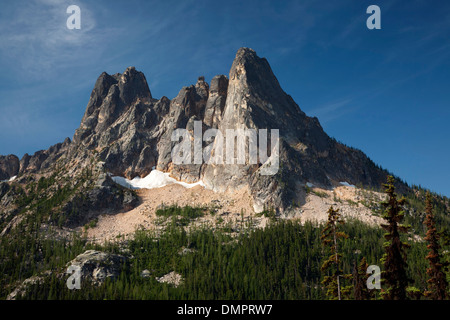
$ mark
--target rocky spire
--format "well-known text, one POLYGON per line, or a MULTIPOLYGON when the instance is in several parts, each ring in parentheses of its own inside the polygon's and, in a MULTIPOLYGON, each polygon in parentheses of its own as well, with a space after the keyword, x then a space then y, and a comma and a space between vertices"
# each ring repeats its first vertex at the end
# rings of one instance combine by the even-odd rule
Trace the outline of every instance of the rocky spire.
POLYGON ((74 140, 75 144, 78 144, 87 137, 92 134, 104 130, 109 126, 136 101, 149 101, 152 97, 145 77, 143 73, 136 70, 135 67, 128 67, 123 74, 116 74, 112 76, 104 72, 98 77, 79 128, 75 131, 74 140))
POLYGON ((222 114, 225 106, 227 94, 228 84, 228 78, 224 75, 216 75, 211 81, 208 100, 205 109, 204 123, 210 127, 217 128, 222 119, 222 114))
POLYGON ((120 93, 120 98, 124 105, 130 104, 137 99, 151 99, 152 97, 147 81, 144 74, 136 70, 135 67, 128 67, 125 71, 120 77, 118 82, 118 86, 120 93))
MULTIPOLYGON (((283 91, 269 64, 265 58, 258 57, 255 51, 249 48, 242 48, 237 51, 236 56, 231 67, 229 75, 228 95, 223 115, 222 128, 248 127, 282 129, 279 134, 291 143, 297 143, 297 139, 304 135, 302 128, 310 127, 309 121, 304 113, 288 94, 283 91)), ((313 124, 321 131, 321 128, 318 122, 313 124)), ((327 139, 324 133, 316 132, 322 135, 321 139, 327 139)))

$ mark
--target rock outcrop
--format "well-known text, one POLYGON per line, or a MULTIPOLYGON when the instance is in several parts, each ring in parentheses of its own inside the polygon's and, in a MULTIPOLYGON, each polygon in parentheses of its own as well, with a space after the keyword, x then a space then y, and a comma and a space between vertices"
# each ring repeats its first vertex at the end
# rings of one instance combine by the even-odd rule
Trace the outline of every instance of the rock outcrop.
POLYGON ((80 269, 81 282, 85 281, 89 281, 95 284, 101 284, 108 278, 114 279, 118 277, 127 262, 127 258, 123 256, 99 251, 93 250, 87 250, 87 251, 79 255, 67 264, 67 267, 72 266, 79 267, 80 269))
POLYGON ((95 182, 94 186, 76 195, 65 204, 62 209, 61 212, 65 214, 67 218, 65 226, 73 228, 84 225, 92 219, 96 218, 99 214, 113 214, 122 211, 129 211, 139 203, 138 199, 132 191, 114 183, 110 176, 105 173, 101 173, 95 182))
POLYGON ((40 285, 44 283, 46 277, 50 276, 51 272, 52 271, 46 271, 41 274, 41 275, 37 276, 33 276, 24 280, 21 284, 16 287, 6 298, 6 300, 15 300, 26 293, 29 288, 33 286, 40 285))
POLYGON ((182 276, 174 271, 171 272, 161 277, 155 279, 161 283, 165 283, 173 285, 174 287, 178 287, 183 281, 183 280, 182 276))

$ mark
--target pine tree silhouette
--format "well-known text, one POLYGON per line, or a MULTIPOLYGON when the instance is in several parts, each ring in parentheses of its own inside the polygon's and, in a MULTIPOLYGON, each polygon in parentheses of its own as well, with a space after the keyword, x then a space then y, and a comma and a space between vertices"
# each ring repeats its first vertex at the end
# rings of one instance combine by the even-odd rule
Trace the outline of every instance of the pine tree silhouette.
POLYGON ((381 261, 384 262, 384 270, 382 273, 382 280, 388 287, 381 293, 384 300, 405 300, 407 295, 407 288, 409 280, 406 271, 407 267, 406 258, 406 249, 410 247, 407 243, 401 241, 400 237, 400 233, 406 233, 409 227, 400 224, 404 218, 404 212, 402 208, 406 201, 404 198, 397 200, 397 196, 395 192, 394 178, 388 175, 387 184, 384 184, 385 192, 388 196, 387 200, 381 203, 385 209, 383 217, 387 223, 380 226, 388 232, 385 235, 385 253, 381 261))
POLYGON ((439 241, 439 235, 435 226, 431 194, 427 191, 426 200, 426 218, 424 222, 427 228, 427 233, 425 239, 428 243, 427 248, 430 250, 426 258, 429 262, 430 266, 427 271, 429 278, 427 281, 428 285, 428 290, 424 294, 425 296, 434 300, 444 300, 448 294, 447 291, 448 285, 445 274, 442 269, 447 264, 441 262, 442 258, 439 252, 441 248, 439 241))

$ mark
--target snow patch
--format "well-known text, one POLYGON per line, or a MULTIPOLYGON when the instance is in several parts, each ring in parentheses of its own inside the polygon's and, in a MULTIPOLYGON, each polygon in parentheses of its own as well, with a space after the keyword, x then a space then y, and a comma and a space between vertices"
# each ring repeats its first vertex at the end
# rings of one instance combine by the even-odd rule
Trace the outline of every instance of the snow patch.
POLYGON ((355 185, 350 184, 347 182, 340 182, 341 185, 350 187, 355 188, 355 185))
POLYGON ((163 187, 167 185, 174 184, 179 184, 186 188, 191 188, 199 185, 205 188, 205 184, 201 180, 195 183, 189 183, 181 182, 169 176, 169 173, 165 173, 161 171, 157 170, 152 170, 149 175, 143 178, 137 177, 131 180, 118 176, 111 176, 112 180, 118 184, 130 189, 150 189, 163 187))
POLYGON ((0 180, 0 184, 2 182, 10 182, 14 181, 17 177, 18 176, 14 176, 9 179, 5 180, 0 180))
POLYGON ((310 188, 314 187, 314 184, 309 182, 308 183, 307 181, 306 186, 310 188))

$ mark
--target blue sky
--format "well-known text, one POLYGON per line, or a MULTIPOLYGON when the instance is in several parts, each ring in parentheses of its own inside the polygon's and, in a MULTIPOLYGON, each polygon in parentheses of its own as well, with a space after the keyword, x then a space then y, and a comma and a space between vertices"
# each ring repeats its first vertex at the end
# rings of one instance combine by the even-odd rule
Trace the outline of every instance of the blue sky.
POLYGON ((59 1, 55 0, 17 1, 2 0, 0 14, 0 154, 31 154, 72 136, 80 122, 96 79, 104 71, 111 73, 122 72, 130 65, 145 73, 153 96, 174 98, 182 86, 194 84, 198 76, 205 75, 207 82, 216 74, 227 74, 237 50, 243 46, 253 48, 259 55, 267 58, 282 87, 309 116, 317 116, 326 132, 340 141, 364 151, 372 160, 412 184, 418 184, 450 197, 450 140, 450 2, 418 0, 400 1, 371 0, 309 1, 207 1, 203 0, 153 1, 59 1), (81 8, 81 30, 68 30, 66 8, 73 3, 81 8), (374 3, 381 8, 381 30, 368 30, 366 8, 374 3))

